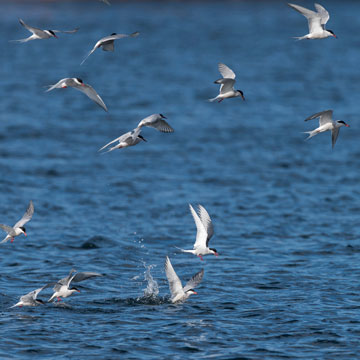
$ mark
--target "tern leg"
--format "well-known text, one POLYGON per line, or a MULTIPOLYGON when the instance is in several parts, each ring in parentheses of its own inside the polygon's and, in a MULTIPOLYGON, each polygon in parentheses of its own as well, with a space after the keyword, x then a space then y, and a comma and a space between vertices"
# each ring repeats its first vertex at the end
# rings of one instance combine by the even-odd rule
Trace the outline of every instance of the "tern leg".
POLYGON ((217 102, 220 103, 224 100, 222 99, 221 99, 217 102))
POLYGON ((63 300, 59 297, 57 297, 57 300, 58 302, 61 301, 63 300))
POLYGON ((11 238, 11 243, 13 243, 14 239, 14 237, 11 238))
POLYGON ((202 260, 200 261, 203 261, 203 257, 200 255, 197 256, 202 260))

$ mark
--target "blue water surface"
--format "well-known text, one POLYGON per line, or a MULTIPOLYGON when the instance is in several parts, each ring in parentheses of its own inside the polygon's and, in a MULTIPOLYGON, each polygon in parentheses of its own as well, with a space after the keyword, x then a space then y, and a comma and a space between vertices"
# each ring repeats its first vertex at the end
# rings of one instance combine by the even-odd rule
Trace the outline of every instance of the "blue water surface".
MULTIPOLYGON (((360 187, 359 111, 360 1, 326 1, 323 5, 332 13, 328 26, 339 38, 297 42, 292 37, 307 34, 306 19, 281 1, 144 1, 112 2, 111 7, 95 0, 78 2, 1 1, 0 6, 1 51, 0 222, 13 225, 25 211, 30 199, 35 203, 35 214, 26 227, 29 235, 1 245, 0 299, 1 359, 331 359, 357 358, 360 351, 360 187), (56 305, 9 309, 21 295, 67 275, 72 267, 80 271, 97 271, 105 276, 79 283, 81 292, 56 305), (175 246, 191 248, 197 232, 187 204, 203 204, 212 218, 216 232, 211 242, 221 256, 206 256, 203 261, 190 254, 179 253, 175 246), (98 149, 114 138, 134 128, 141 119, 153 113, 163 113, 176 132, 166 135, 148 127, 141 132, 148 142, 100 156, 98 149), (163 264, 167 254, 184 282, 203 267, 206 273, 196 295, 183 304, 171 305, 163 264), (333 151, 329 132, 306 141, 304 132, 317 127, 317 121, 303 122, 310 114, 333 108, 335 118, 345 120, 351 127, 342 129, 333 151), (237 88, 244 91, 246 103, 239 98, 211 104, 206 100, 217 95, 218 62, 228 64, 237 74, 237 88), (94 87, 108 106, 108 114, 75 89, 59 89, 45 94, 46 86, 66 77, 79 77, 94 87), (35 27, 55 29, 81 28, 76 34, 58 34, 60 38, 17 44, 7 41, 30 35, 18 22, 18 18, 35 27), (82 66, 78 65, 99 38, 112 33, 127 33, 140 31, 140 37, 116 41, 114 53, 96 50, 82 66)), ((38 296, 45 301, 52 295, 48 288, 38 296)), ((312 1, 297 2, 312 9, 312 1)))

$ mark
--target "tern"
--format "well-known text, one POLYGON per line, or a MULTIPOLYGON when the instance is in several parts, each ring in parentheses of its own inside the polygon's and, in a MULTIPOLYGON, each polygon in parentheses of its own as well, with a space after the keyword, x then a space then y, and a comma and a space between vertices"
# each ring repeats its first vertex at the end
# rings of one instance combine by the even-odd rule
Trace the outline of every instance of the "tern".
POLYGON ((99 1, 103 2, 108 5, 111 5, 109 1, 107 0, 101 0, 99 1))
POLYGON ((214 233, 213 225, 210 217, 208 213, 204 207, 198 204, 198 211, 197 213, 189 203, 189 207, 195 222, 197 230, 196 239, 192 250, 186 250, 179 248, 178 249, 184 252, 192 253, 197 256, 202 260, 204 255, 213 254, 218 257, 218 251, 214 248, 208 248, 209 242, 214 233))
POLYGON ((99 40, 81 63, 80 65, 82 65, 93 52, 97 49, 101 47, 103 51, 114 51, 114 41, 122 38, 131 37, 136 37, 141 33, 137 32, 132 33, 128 35, 129 34, 119 34, 113 33, 109 36, 104 37, 99 40))
POLYGON ((202 280, 204 273, 204 269, 203 269, 197 273, 188 281, 183 288, 181 281, 174 270, 172 265, 168 256, 166 256, 165 265, 165 272, 169 283, 169 287, 171 294, 171 299, 172 303, 182 302, 186 301, 189 296, 193 294, 198 294, 192 289, 199 285, 202 280))
POLYGON ((319 4, 315 3, 314 5, 317 11, 317 12, 310 10, 298 5, 294 4, 288 3, 289 6, 294 9, 307 18, 309 30, 309 34, 301 37, 294 37, 299 40, 308 39, 321 39, 326 38, 331 36, 335 38, 337 37, 332 30, 326 30, 325 26, 328 21, 330 17, 329 13, 324 7, 319 4))
POLYGON ((214 82, 216 84, 220 84, 220 90, 219 94, 214 98, 208 100, 211 102, 216 101, 220 102, 227 98, 239 97, 240 95, 242 99, 245 100, 244 93, 240 90, 234 90, 235 79, 236 75, 229 67, 222 63, 219 63, 218 66, 219 71, 223 78, 219 79, 214 82))
POLYGON ((341 126, 351 127, 342 120, 335 120, 337 121, 332 120, 333 110, 326 110, 321 112, 320 112, 310 116, 305 121, 311 120, 319 117, 319 127, 311 131, 305 132, 305 133, 310 135, 305 139, 307 140, 320 133, 326 131, 331 131, 332 135, 332 148, 334 148, 341 126))
MULTIPOLYGON (((81 292, 76 287, 68 288, 72 282, 80 282, 88 279, 93 277, 104 276, 98 273, 92 272, 80 272, 73 275, 76 270, 72 268, 68 276, 58 281, 55 285, 53 289, 54 293, 47 302, 52 302, 57 297, 57 301, 61 301, 61 298, 65 298, 71 296, 75 292, 81 292)), ((55 284, 51 283, 46 286, 55 284)))
POLYGON ((27 38, 23 39, 15 40, 10 40, 13 42, 18 42, 22 43, 27 42, 31 40, 47 39, 52 37, 57 38, 56 34, 54 33, 60 33, 58 32, 65 33, 75 33, 80 28, 74 28, 76 29, 66 31, 56 30, 44 30, 29 26, 21 19, 19 19, 20 24, 28 30, 28 31, 32 33, 32 35, 27 38))
POLYGON ((37 298, 38 294, 45 288, 48 286, 46 285, 29 293, 20 297, 20 301, 14 305, 9 308, 28 306, 36 306, 41 304, 45 304, 42 300, 38 299, 37 298))
POLYGON ((108 143, 97 151, 103 150, 113 143, 118 142, 118 144, 112 147, 104 153, 110 152, 116 149, 118 149, 136 145, 137 144, 142 141, 148 141, 140 134, 143 127, 151 127, 161 132, 169 133, 174 132, 174 129, 165 121, 166 117, 161 114, 153 114, 141 120, 136 128, 124 134, 108 143))
POLYGON ((68 87, 73 87, 73 88, 82 92, 107 112, 108 110, 103 100, 102 99, 93 88, 89 85, 84 83, 81 79, 77 78, 64 78, 59 81, 55 84, 54 85, 50 85, 48 90, 45 91, 48 92, 54 90, 52 89, 60 88, 64 89, 68 87))
POLYGON ((13 242, 15 237, 20 235, 23 234, 27 236, 25 227, 23 226, 29 221, 30 221, 33 215, 34 211, 34 206, 32 201, 31 200, 26 211, 22 218, 16 223, 13 227, 1 224, 0 223, 0 228, 2 228, 7 234, 7 236, 0 242, 2 243, 6 243, 10 238, 12 243, 13 242))

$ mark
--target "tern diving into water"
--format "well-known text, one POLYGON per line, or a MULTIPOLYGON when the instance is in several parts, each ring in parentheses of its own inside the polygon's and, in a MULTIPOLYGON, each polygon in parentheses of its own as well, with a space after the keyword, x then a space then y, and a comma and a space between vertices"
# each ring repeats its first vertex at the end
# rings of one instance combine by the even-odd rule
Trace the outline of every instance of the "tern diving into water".
POLYGON ((7 234, 7 236, 0 243, 4 243, 11 239, 11 242, 13 242, 15 237, 20 235, 23 234, 27 236, 25 227, 23 226, 29 221, 30 221, 33 215, 34 211, 34 206, 32 201, 31 200, 26 211, 22 218, 16 223, 13 227, 2 224, 0 224, 0 228, 4 230, 7 234))
POLYGON ((37 299, 38 294, 45 288, 49 285, 46 285, 29 293, 20 297, 20 301, 11 307, 12 308, 16 307, 29 306, 35 306, 43 304, 45 304, 43 300, 37 299))
POLYGON ((93 52, 97 49, 101 47, 103 51, 114 51, 114 41, 120 39, 128 37, 136 37, 141 33, 137 32, 132 33, 128 35, 129 34, 119 34, 113 33, 109 36, 104 37, 99 40, 81 63, 80 65, 82 65, 93 52))
POLYGON ((22 43, 27 42, 31 40, 34 40, 47 39, 52 37, 57 38, 56 34, 54 33, 73 33, 77 32, 79 28, 78 28, 71 30, 66 31, 56 30, 44 30, 29 26, 21 19, 19 19, 20 24, 24 27, 30 32, 33 34, 27 38, 23 39, 15 40, 11 40, 11 42, 18 42, 22 43))
POLYGON ((108 110, 104 102, 100 96, 97 93, 90 85, 84 83, 81 79, 77 78, 66 78, 59 80, 56 84, 52 85, 50 85, 48 90, 45 91, 47 92, 51 91, 57 88, 61 88, 64 89, 68 87, 73 87, 73 88, 82 92, 107 112, 108 110))
POLYGON ((294 37, 299 40, 308 39, 322 39, 333 36, 332 37, 336 38, 336 36, 332 30, 326 30, 325 26, 328 21, 330 17, 329 13, 324 7, 319 4, 315 3, 314 5, 317 11, 317 12, 310 10, 298 5, 294 4, 288 3, 289 6, 294 9, 307 18, 308 22, 309 32, 308 34, 300 37, 294 37))
POLYGON ((193 250, 186 250, 179 248, 178 249, 184 252, 192 253, 197 256, 202 260, 203 260, 202 256, 210 254, 215 254, 213 255, 218 256, 217 250, 214 248, 208 248, 209 242, 214 233, 213 225, 210 217, 208 213, 204 207, 198 204, 198 211, 197 213, 189 203, 189 207, 196 225, 197 230, 196 239, 195 244, 194 242, 193 250))
POLYGON ((236 75, 229 67, 222 63, 219 63, 218 66, 219 71, 223 78, 219 79, 214 82, 216 84, 220 84, 220 90, 219 94, 214 98, 208 100, 211 102, 216 101, 220 102, 227 98, 240 97, 245 100, 244 93, 240 90, 234 90, 235 79, 236 75))
POLYGON ((124 134, 108 143, 98 150, 101 151, 103 150, 113 143, 117 142, 119 143, 112 147, 104 153, 113 151, 113 150, 127 147, 135 145, 142 141, 147 141, 140 133, 143 127, 151 127, 161 132, 169 133, 174 132, 174 129, 165 121, 166 117, 161 114, 153 114, 140 121, 137 127, 131 131, 124 134))
POLYGON ((80 272, 73 275, 76 270, 72 269, 67 277, 60 280, 56 283, 51 283, 46 286, 52 285, 56 284, 53 289, 54 293, 47 302, 52 302, 56 297, 57 301, 61 301, 61 298, 65 298, 71 296, 75 292, 81 292, 75 287, 70 288, 70 284, 73 282, 80 282, 88 279, 93 277, 104 276, 98 273, 92 272, 80 272))
POLYGON ((332 120, 333 110, 327 110, 314 114, 306 119, 304 120, 306 121, 318 118, 319 116, 319 127, 311 131, 305 132, 305 133, 310 135, 305 139, 307 140, 320 133, 327 131, 331 131, 332 137, 332 148, 334 148, 338 135, 339 135, 340 127, 344 126, 347 127, 351 127, 342 120, 335 120, 337 121, 332 120))
POLYGON ((171 294, 171 299, 172 303, 182 302, 186 301, 189 296, 193 294, 198 294, 193 289, 198 286, 202 280, 204 273, 204 269, 203 269, 197 273, 188 281, 183 288, 181 281, 174 270, 172 265, 168 256, 167 255, 165 262, 165 272, 169 283, 169 287, 171 294))

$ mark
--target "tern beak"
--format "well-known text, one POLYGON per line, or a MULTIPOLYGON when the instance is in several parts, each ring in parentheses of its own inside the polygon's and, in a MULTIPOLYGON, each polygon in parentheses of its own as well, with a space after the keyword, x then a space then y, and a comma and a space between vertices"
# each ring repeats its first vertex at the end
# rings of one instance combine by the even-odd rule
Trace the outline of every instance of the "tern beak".
POLYGON ((196 294, 197 296, 197 292, 193 291, 195 292, 192 294, 196 294))
POLYGON ((24 232, 24 235, 27 236, 26 232, 24 232))
POLYGON ((347 124, 344 126, 349 127, 351 126, 347 124))
POLYGON ((244 95, 241 94, 242 100, 245 101, 245 99, 244 95))
POLYGON ((213 254, 216 256, 217 258, 219 255, 217 252, 213 254))

